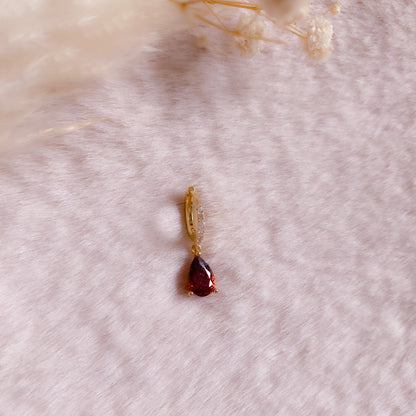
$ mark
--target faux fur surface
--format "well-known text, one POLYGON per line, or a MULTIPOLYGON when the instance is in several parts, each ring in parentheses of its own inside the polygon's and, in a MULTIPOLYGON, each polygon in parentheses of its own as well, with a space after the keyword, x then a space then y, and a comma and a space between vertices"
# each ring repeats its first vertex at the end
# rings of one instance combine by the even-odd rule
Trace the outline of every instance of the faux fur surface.
POLYGON ((111 78, 89 85, 66 100, 44 109, 57 125, 74 120, 99 120, 82 130, 3 156, 0 162, 0 416, 149 415, 260 415, 271 416, 342 415, 413 416, 416 412, 416 100, 415 5, 413 1, 344 1, 342 15, 338 17, 333 57, 325 64, 312 63, 298 48, 269 46, 251 61, 235 56, 218 56, 196 47, 187 31, 156 41, 111 78), (186 297, 184 287, 191 257, 182 217, 184 192, 194 184, 207 214, 203 256, 216 274, 219 293, 206 298, 186 297))

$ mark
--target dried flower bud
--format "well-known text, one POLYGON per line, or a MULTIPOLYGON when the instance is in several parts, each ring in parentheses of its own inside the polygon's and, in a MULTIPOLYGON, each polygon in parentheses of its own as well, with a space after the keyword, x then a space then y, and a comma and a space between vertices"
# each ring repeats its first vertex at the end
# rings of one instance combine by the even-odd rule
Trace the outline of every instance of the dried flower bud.
POLYGON ((244 13, 241 13, 240 17, 235 30, 234 41, 242 56, 252 57, 263 49, 264 45, 262 38, 265 29, 264 22, 256 16, 250 16, 244 13))
POLYGON ((309 54, 312 58, 320 60, 324 60, 328 58, 331 54, 332 48, 332 42, 333 28, 332 23, 322 16, 318 16, 309 20, 308 26, 306 32, 306 47, 309 54))
POLYGON ((338 15, 341 11, 341 5, 339 3, 335 3, 329 10, 332 15, 338 15))
POLYGON ((309 11, 309 0, 262 0, 261 4, 266 12, 271 16, 276 19, 278 24, 289 24, 298 21, 302 20, 308 15, 309 11))

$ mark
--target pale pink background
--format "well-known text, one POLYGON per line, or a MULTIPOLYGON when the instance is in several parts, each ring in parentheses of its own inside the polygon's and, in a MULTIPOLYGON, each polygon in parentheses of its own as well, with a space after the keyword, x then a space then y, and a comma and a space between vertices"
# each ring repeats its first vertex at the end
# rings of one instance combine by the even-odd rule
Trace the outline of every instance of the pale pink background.
POLYGON ((333 415, 416 415, 416 104, 415 1, 344 1, 344 13, 335 20, 335 53, 327 64, 316 64, 306 59, 295 39, 288 47, 270 46, 252 61, 233 56, 220 57, 196 47, 187 32, 157 41, 132 57, 110 80, 92 83, 74 96, 49 108, 51 124, 104 118, 92 127, 3 157, 0 162, 0 332, 0 416, 146 415, 258 415, 262 416, 333 415), (191 258, 182 220, 182 198, 188 185, 196 185, 208 219, 203 255, 216 273, 220 293, 206 298, 186 298, 183 287, 191 258))

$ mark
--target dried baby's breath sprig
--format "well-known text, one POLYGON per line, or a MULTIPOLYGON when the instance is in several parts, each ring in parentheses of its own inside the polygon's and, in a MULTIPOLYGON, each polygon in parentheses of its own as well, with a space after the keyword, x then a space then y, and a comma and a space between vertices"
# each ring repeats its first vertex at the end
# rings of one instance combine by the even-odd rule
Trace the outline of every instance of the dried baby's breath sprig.
POLYGON ((242 13, 240 16, 236 29, 237 34, 234 36, 234 40, 242 56, 253 57, 264 48, 263 34, 265 29, 264 21, 260 19, 257 15, 252 16, 242 13))
MULTIPOLYGON (((234 44, 243 56, 252 57, 262 50, 265 42, 284 43, 280 40, 266 36, 267 25, 276 26, 293 34, 302 39, 305 45, 305 49, 311 58, 319 60, 325 60, 330 56, 332 49, 332 42, 333 28, 332 24, 324 15, 329 13, 333 15, 339 14, 341 6, 337 2, 323 15, 315 17, 307 18, 309 11, 309 0, 261 0, 257 3, 244 0, 239 1, 229 0, 170 0, 182 9, 193 26, 198 28, 199 24, 218 29, 228 34, 232 39, 234 44)), ((204 44, 212 46, 205 35, 200 35, 199 39, 204 39, 204 44)))
POLYGON ((332 44, 333 26, 326 18, 322 16, 318 16, 309 20, 308 25, 306 32, 306 48, 310 56, 315 59, 322 60, 328 59, 332 51, 332 44))

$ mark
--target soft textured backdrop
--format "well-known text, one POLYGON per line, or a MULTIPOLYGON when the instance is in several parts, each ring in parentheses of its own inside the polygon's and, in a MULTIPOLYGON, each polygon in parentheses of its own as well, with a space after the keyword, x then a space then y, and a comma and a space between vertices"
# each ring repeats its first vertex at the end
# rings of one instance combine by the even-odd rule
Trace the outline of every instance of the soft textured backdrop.
POLYGON ((81 119, 102 120, 75 133, 12 152, 0 160, 0 416, 149 415, 262 415, 266 416, 343 415, 413 416, 416 412, 416 157, 415 133, 416 41, 414 1, 344 1, 344 13, 335 20, 335 55, 325 64, 312 63, 294 43, 288 47, 270 46, 252 61, 229 55, 220 57, 196 47, 187 32, 160 39, 132 57, 112 78, 86 85, 83 90, 49 108, 51 121, 58 125, 81 119), (183 288, 191 256, 182 221, 183 197, 188 185, 196 185, 208 216, 204 255, 216 274, 220 293, 206 298, 186 297, 183 288))

